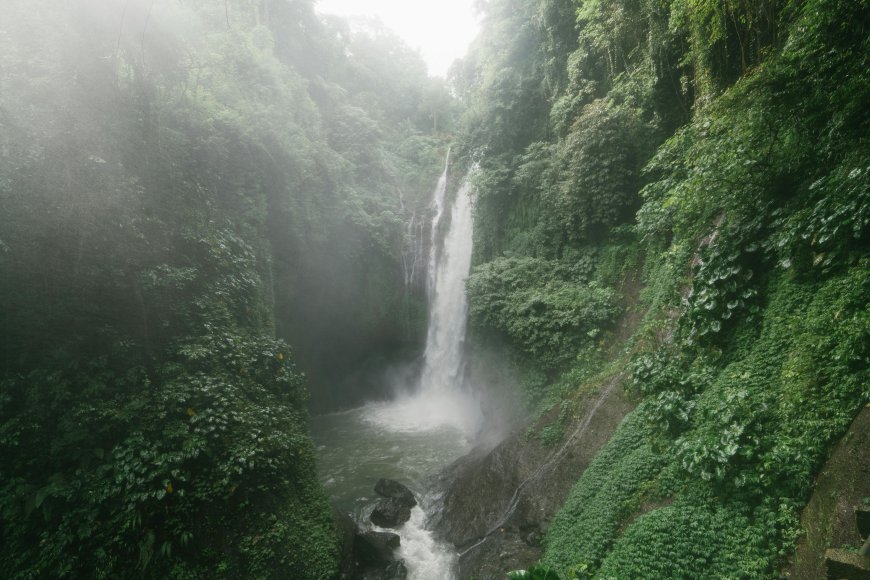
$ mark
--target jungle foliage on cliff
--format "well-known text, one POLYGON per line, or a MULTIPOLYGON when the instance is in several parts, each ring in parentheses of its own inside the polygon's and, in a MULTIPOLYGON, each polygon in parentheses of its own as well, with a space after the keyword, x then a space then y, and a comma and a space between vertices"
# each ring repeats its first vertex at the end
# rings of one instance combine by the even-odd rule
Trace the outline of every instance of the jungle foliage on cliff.
POLYGON ((870 4, 864 0, 768 0, 747 3, 728 0, 494 0, 485 4, 483 32, 469 55, 452 73, 465 108, 460 147, 478 163, 475 264, 468 286, 475 343, 509 344, 505 353, 525 374, 526 398, 552 406, 554 394, 570 406, 597 376, 628 372, 626 387, 639 405, 577 483, 548 530, 541 570, 576 578, 777 577, 799 534, 798 514, 829 451, 870 397, 870 234, 870 4), (621 313, 641 319, 631 339, 619 334, 621 313), (640 277, 643 287, 636 305, 631 290, 640 277))
POLYGON ((0 48, 0 575, 6 578, 82 577, 207 578, 328 578, 337 573, 338 547, 329 506, 317 483, 306 409, 310 386, 318 404, 332 395, 320 387, 382 348, 414 340, 401 266, 406 219, 424 200, 443 163, 443 139, 430 131, 434 112, 443 128, 450 122, 450 99, 443 81, 428 79, 422 59, 382 28, 317 17, 309 0, 147 2, 78 0, 4 2, 0 48))

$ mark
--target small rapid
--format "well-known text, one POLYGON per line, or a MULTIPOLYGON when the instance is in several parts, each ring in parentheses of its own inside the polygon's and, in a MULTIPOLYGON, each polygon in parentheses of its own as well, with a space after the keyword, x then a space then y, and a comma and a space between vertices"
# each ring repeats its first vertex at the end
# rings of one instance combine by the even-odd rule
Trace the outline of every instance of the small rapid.
POLYGON ((405 561, 410 578, 420 580, 442 580, 452 577, 457 555, 452 546, 437 541, 426 528, 427 509, 431 499, 427 493, 426 482, 427 478, 470 450, 469 440, 461 430, 449 425, 429 425, 416 429, 407 424, 393 425, 388 422, 396 417, 389 403, 379 402, 348 411, 315 417, 312 422, 312 435, 317 445, 318 461, 321 482, 332 504, 349 515, 363 528, 397 533, 402 540, 395 557, 405 561), (373 525, 368 518, 378 498, 372 488, 379 478, 395 479, 414 491, 421 504, 411 510, 411 519, 397 529, 385 530, 373 525))
POLYGON ((440 580, 454 576, 457 562, 457 556, 450 546, 437 541, 426 528, 426 515, 422 508, 418 506, 412 509, 411 518, 404 526, 401 534, 402 542, 398 551, 398 557, 404 560, 408 566, 411 578, 423 580, 440 580))

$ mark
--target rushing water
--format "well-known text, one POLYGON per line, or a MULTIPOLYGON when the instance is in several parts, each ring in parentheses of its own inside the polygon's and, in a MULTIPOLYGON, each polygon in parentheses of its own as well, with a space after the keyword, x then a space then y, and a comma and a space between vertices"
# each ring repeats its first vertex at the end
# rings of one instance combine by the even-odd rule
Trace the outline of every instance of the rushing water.
POLYGON ((433 194, 433 199, 432 203, 434 214, 430 227, 429 254, 427 266, 427 290, 431 302, 435 289, 435 284, 439 265, 438 258, 440 253, 438 247, 438 237, 439 225, 443 216, 447 184, 450 154, 450 150, 448 149, 442 174, 440 176, 433 194))
POLYGON ((450 213, 451 220, 442 246, 437 245, 439 225, 444 215, 448 165, 445 161, 445 168, 433 195, 434 215, 429 259, 428 286, 430 314, 423 368, 418 384, 410 388, 400 388, 394 401, 371 403, 358 409, 314 418, 312 429, 318 451, 321 480, 333 503, 342 510, 352 514, 360 525, 375 527, 366 520, 376 500, 372 487, 378 478, 386 477, 403 482, 418 494, 421 505, 414 508, 410 520, 395 531, 402 537, 397 556, 404 560, 413 580, 443 580, 452 577, 457 556, 452 546, 438 542, 426 528, 428 499, 424 479, 468 451, 481 421, 480 403, 463 385, 464 355, 467 309, 464 287, 471 263, 472 223, 470 188, 467 182, 458 191, 450 213))
MULTIPOLYGON (((361 526, 379 530, 367 520, 377 498, 373 491, 374 483, 382 477, 398 480, 413 490, 423 506, 428 504, 424 479, 469 450, 468 440, 461 431, 449 426, 411 431, 396 429, 382 420, 393 415, 389 409, 390 403, 374 403, 354 410, 318 417, 313 421, 313 435, 318 447, 318 458, 322 484, 333 505, 352 516, 361 526)), ((451 577, 456 558, 455 550, 450 546, 437 542, 425 527, 426 515, 418 505, 412 511, 412 519, 396 530, 388 530, 400 534, 401 544, 396 556, 405 561, 412 579, 441 580, 451 577)))

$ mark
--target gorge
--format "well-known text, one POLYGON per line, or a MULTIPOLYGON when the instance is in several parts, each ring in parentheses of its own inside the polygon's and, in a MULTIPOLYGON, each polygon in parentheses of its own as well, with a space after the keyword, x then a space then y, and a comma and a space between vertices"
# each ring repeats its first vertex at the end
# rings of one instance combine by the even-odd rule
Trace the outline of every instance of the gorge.
POLYGON ((421 54, 376 20, 320 13, 315 0, 6 0, 0 30, 0 576, 7 578, 501 579, 768 578, 867 577, 870 573, 870 418, 870 2, 863 0, 491 0, 478 2, 480 33, 444 78, 430 75, 421 54))

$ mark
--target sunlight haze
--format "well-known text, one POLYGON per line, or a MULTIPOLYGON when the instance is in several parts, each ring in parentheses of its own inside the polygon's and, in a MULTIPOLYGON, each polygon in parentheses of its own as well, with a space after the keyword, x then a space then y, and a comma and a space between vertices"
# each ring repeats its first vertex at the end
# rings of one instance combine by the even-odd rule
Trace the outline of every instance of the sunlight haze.
POLYGON ((321 13, 345 16, 374 16, 382 20, 385 25, 397 33, 411 48, 419 50, 428 66, 430 75, 444 77, 453 61, 464 56, 468 46, 478 32, 478 25, 471 0, 444 0, 437 4, 432 3, 410 2, 406 0, 318 0, 317 9, 321 13))

